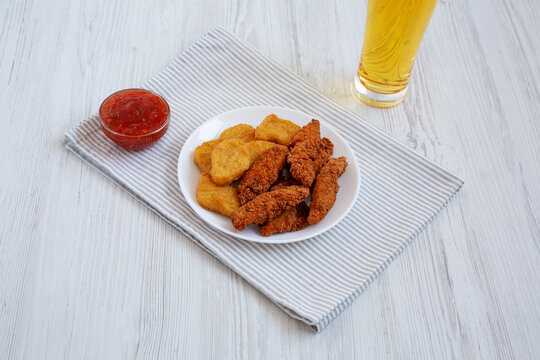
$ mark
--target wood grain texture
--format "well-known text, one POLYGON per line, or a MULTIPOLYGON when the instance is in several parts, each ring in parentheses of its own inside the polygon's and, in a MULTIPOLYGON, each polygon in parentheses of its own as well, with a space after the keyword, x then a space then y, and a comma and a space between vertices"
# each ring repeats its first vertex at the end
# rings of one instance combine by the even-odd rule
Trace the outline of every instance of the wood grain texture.
POLYGON ((353 0, 336 2, 240 1, 65 1, 4 0, 0 2, 0 141, 0 359, 232 358, 243 359, 307 358, 472 359, 531 359, 540 357, 540 139, 540 45, 538 41, 540 4, 534 1, 440 0, 422 45, 406 101, 398 107, 384 110, 371 108, 356 102, 349 91, 361 50, 366 2, 353 0), (288 317, 270 301, 179 232, 63 148, 63 132, 96 111, 102 99, 112 91, 141 84, 215 25, 222 25, 313 84, 316 88, 420 153, 460 175, 466 183, 461 193, 363 295, 325 331, 315 335, 308 327, 288 317))

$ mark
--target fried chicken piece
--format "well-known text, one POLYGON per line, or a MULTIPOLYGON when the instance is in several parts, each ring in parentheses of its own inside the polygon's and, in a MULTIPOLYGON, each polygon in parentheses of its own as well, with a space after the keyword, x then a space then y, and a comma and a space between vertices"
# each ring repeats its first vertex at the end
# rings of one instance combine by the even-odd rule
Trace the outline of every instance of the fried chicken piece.
POLYGON ((291 186, 285 188, 260 194, 254 199, 233 212, 232 217, 232 223, 235 228, 240 231, 244 230, 250 224, 260 225, 264 224, 278 216, 286 209, 297 204, 306 199, 309 195, 309 188, 298 186, 291 186))
POLYGON ((204 208, 224 215, 230 217, 234 211, 240 207, 240 203, 239 203, 236 189, 229 185, 221 186, 218 185, 213 182, 209 173, 203 173, 199 179, 196 194, 198 203, 204 208))
POLYGON ((211 155, 215 147, 219 144, 221 140, 212 140, 203 143, 195 149, 194 154, 194 161, 198 166, 202 173, 210 173, 211 169, 211 155))
POLYGON ((286 175, 288 176, 280 176, 276 182, 271 186, 270 191, 277 190, 286 187, 294 185, 299 185, 297 181, 290 175, 286 175))
POLYGON ((275 145, 264 152, 242 176, 237 189, 239 196, 240 204, 243 205, 254 199, 258 195, 267 191, 270 187, 278 178, 285 164, 288 153, 289 152, 287 147, 283 145, 275 145))
POLYGON ((309 187, 313 184, 314 179, 319 171, 333 152, 333 143, 328 138, 324 138, 313 144, 312 139, 304 142, 297 142, 295 146, 292 149, 287 160, 291 166, 290 170, 292 175, 301 185, 309 187))
POLYGON ((255 141, 246 142, 245 147, 248 152, 250 159, 250 163, 253 164, 259 157, 263 153, 270 148, 276 145, 276 144, 268 141, 258 140, 253 140, 255 141))
POLYGON ((245 124, 240 124, 226 129, 220 134, 219 140, 233 139, 237 139, 246 142, 246 143, 255 140, 255 128, 249 125, 245 124))
POLYGON ((292 136, 300 130, 299 126, 288 120, 277 117, 275 114, 269 114, 255 130, 255 139, 269 141, 284 145, 288 144, 292 136))
POLYGON ((303 201, 295 206, 289 208, 275 218, 260 227, 261 235, 266 236, 270 236, 277 233, 289 232, 301 230, 308 226, 307 219, 309 208, 306 203, 303 201))
POLYGON ((348 164, 345 157, 341 157, 337 158, 331 158, 323 167, 317 176, 314 183, 311 196, 311 203, 308 218, 307 220, 309 224, 315 224, 321 221, 325 217, 336 201, 336 197, 339 187, 337 180, 345 171, 348 164))
POLYGON ((318 149, 317 156, 313 160, 313 167, 316 175, 322 168, 327 162, 330 157, 333 153, 334 144, 327 138, 322 138, 318 145, 318 149))
POLYGON ((291 138, 288 144, 289 149, 292 149, 295 145, 299 143, 303 143, 307 142, 308 144, 315 145, 319 141, 320 137, 320 123, 317 119, 312 119, 312 121, 303 127, 294 134, 291 138))
POLYGON ((211 156, 211 165, 210 174, 213 180, 216 184, 221 186, 229 184, 235 180, 240 178, 243 173, 250 167, 249 155, 245 148, 245 144, 243 141, 236 139, 227 139, 220 142, 213 150, 211 156))

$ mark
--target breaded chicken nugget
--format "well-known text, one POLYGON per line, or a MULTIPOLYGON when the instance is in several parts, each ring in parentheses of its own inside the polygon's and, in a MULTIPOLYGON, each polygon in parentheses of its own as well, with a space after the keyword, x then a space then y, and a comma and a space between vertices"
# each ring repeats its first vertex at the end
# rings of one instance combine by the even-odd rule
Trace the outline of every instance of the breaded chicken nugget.
POLYGON ((206 209, 212 211, 217 212, 226 216, 230 217, 234 211, 238 209, 240 205, 237 195, 236 189, 229 185, 223 186, 219 186, 213 182, 210 175, 204 172, 199 178, 197 190, 197 200, 200 205, 206 209))
POLYGON ((243 141, 235 139, 228 139, 220 142, 214 149, 211 156, 211 168, 210 173, 214 182, 219 185, 227 185, 238 178, 249 168, 250 164, 248 152, 246 150, 243 141))
POLYGON ((299 126, 288 120, 282 119, 273 114, 266 117, 259 126, 255 129, 255 139, 269 141, 284 145, 288 144, 291 138, 300 128, 299 126))
POLYGON ((309 196, 309 189, 305 187, 294 186, 289 187, 261 194, 251 201, 237 209, 232 215, 232 223, 235 228, 240 231, 244 230, 250 224, 260 225, 268 222, 276 217, 289 207, 294 206, 309 196))
POLYGON ((246 143, 255 140, 255 130, 252 126, 245 124, 241 124, 234 126, 224 130, 221 134, 219 138, 220 140, 233 139, 237 139, 246 142, 246 143))
POLYGON ((250 159, 250 163, 252 164, 256 161, 259 156, 267 150, 277 144, 272 142, 260 140, 253 140, 255 141, 246 142, 245 147, 248 152, 250 159))
POLYGON ((195 149, 194 156, 194 161, 198 166, 202 173, 209 173, 211 168, 211 155, 214 149, 220 142, 220 140, 212 140, 203 143, 195 149))
POLYGON ((317 176, 312 190, 311 201, 308 219, 307 220, 309 224, 315 224, 321 221, 328 213, 333 206, 336 200, 336 196, 339 189, 339 185, 337 180, 345 171, 348 164, 345 157, 340 157, 338 158, 331 158, 323 167, 317 176))
POLYGON ((276 181, 284 166, 288 155, 288 148, 283 145, 276 145, 265 151, 251 166, 241 177, 237 189, 239 196, 240 204, 243 205, 250 201, 260 194, 267 191, 274 182, 276 181))
POLYGON ((306 203, 303 201, 295 206, 289 208, 275 218, 260 227, 261 235, 266 236, 270 236, 277 233, 289 232, 301 230, 308 226, 307 219, 309 208, 306 203))

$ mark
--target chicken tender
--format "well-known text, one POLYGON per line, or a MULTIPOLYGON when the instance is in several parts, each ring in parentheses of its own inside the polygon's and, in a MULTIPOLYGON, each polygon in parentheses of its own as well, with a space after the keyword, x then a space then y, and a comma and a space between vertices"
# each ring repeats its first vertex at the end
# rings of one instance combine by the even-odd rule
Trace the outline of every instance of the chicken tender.
POLYGON ((299 130, 293 135, 288 143, 288 146, 291 150, 297 143, 307 143, 314 146, 317 144, 320 139, 320 123, 317 119, 312 119, 312 121, 303 127, 299 130))
POLYGON ((197 190, 197 200, 200 205, 206 209, 212 211, 217 212, 226 216, 230 217, 234 211, 240 207, 236 189, 229 185, 223 186, 218 185, 213 182, 211 176, 207 173, 203 173, 199 178, 197 190))
POLYGON ((202 173, 209 173, 211 168, 211 155, 214 149, 220 142, 220 140, 212 140, 203 143, 195 149, 194 156, 194 161, 198 166, 202 173))
POLYGON ((246 142, 246 143, 255 140, 255 130, 252 126, 245 124, 241 124, 234 126, 227 129, 222 132, 219 138, 220 140, 233 139, 237 139, 246 142))
POLYGON ((297 142, 292 149, 288 157, 287 161, 291 166, 290 171, 293 177, 303 186, 311 187, 316 176, 319 171, 333 152, 333 144, 328 138, 324 138, 313 144, 312 139, 304 142, 297 142))
POLYGON ((265 151, 242 176, 237 188, 239 195, 240 204, 243 205, 250 201, 260 194, 267 191, 270 187, 276 181, 284 166, 285 165, 288 153, 288 148, 283 145, 276 145, 265 151))
POLYGON ((276 182, 271 186, 270 191, 277 190, 286 187, 294 185, 299 185, 299 184, 292 176, 288 175, 286 176, 280 176, 276 182))
POLYGON ((243 141, 235 139, 228 139, 220 142, 214 149, 211 156, 211 168, 210 173, 213 181, 219 185, 227 185, 241 176, 250 166, 249 156, 243 141))
POLYGON ((249 224, 261 225, 266 223, 276 217, 289 207, 294 206, 306 199, 309 195, 309 189, 305 187, 294 186, 289 187, 261 194, 251 201, 237 209, 232 215, 232 223, 235 228, 240 231, 244 230, 249 224))
POLYGON ((261 235, 266 236, 270 236, 277 233, 289 232, 301 230, 308 226, 307 219, 309 208, 306 203, 303 201, 295 206, 289 208, 275 218, 258 228, 260 228, 261 235))
POLYGON ((311 196, 311 201, 309 213, 307 220, 309 224, 315 224, 321 221, 328 213, 333 206, 336 200, 336 196, 339 189, 339 185, 337 180, 345 171, 348 164, 345 157, 341 157, 337 158, 331 158, 323 167, 317 176, 314 183, 311 196))
POLYGON ((267 141, 259 140, 253 140, 255 141, 246 142, 245 147, 248 152, 250 159, 250 163, 252 164, 258 159, 260 155, 270 148, 276 145, 275 143, 267 141))
POLYGON ((300 128, 299 126, 288 120, 282 119, 273 114, 266 117, 259 126, 255 129, 255 138, 258 140, 262 140, 269 141, 284 145, 288 144, 291 138, 300 128))
POLYGON ((327 138, 322 138, 318 144, 318 148, 317 155, 313 159, 313 167, 316 174, 320 173, 319 172, 326 163, 333 153, 334 144, 327 138))

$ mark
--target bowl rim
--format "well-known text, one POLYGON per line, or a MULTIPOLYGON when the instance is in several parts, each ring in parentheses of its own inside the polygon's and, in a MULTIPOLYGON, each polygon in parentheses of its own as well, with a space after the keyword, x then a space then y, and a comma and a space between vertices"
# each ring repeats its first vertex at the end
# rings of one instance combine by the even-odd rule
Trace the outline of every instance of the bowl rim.
POLYGON ((98 116, 101 127, 105 130, 113 134, 121 137, 130 138, 141 138, 153 135, 160 132, 169 125, 170 119, 170 107, 167 101, 160 95, 153 91, 147 89, 141 88, 126 88, 115 92, 106 97, 101 104, 98 112, 98 116), (113 96, 119 93, 130 90, 139 90, 150 93, 160 98, 165 104, 167 108, 167 117, 165 121, 160 128, 149 133, 137 135, 132 135, 122 134, 115 131, 109 128, 102 118, 102 108, 107 101, 113 96))

